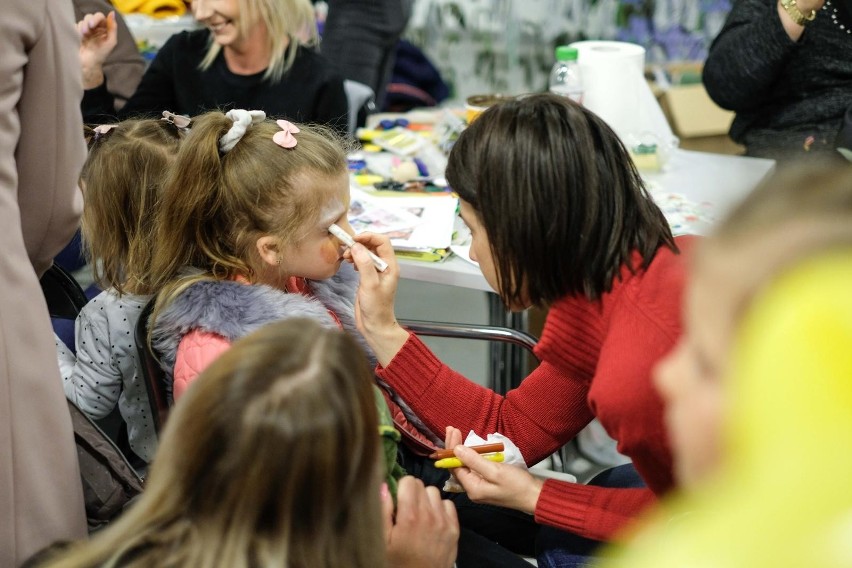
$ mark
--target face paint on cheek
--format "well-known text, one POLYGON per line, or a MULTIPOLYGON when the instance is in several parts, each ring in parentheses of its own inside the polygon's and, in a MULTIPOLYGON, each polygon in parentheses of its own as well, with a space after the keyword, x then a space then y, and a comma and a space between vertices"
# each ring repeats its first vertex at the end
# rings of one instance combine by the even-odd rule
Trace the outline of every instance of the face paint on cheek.
POLYGON ((329 243, 328 245, 322 247, 320 254, 323 262, 330 264, 334 263, 340 260, 341 256, 340 253, 340 249, 333 244, 329 243))

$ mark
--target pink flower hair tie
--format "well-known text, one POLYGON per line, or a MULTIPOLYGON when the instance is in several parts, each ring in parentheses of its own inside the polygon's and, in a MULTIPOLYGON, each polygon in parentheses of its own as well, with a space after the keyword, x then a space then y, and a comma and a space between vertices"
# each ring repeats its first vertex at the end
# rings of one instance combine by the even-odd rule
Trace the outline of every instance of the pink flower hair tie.
POLYGON ((273 141, 278 145, 284 148, 290 149, 295 147, 297 144, 297 139, 293 135, 300 132, 300 130, 297 126, 290 122, 285 120, 277 120, 276 123, 283 131, 278 132, 273 135, 273 141))

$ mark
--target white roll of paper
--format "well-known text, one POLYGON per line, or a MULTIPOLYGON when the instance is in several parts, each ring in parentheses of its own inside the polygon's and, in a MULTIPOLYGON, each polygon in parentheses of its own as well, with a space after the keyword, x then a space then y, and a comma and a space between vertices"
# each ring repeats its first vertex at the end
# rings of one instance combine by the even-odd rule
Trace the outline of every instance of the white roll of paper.
POLYGON ((624 42, 608 41, 582 41, 570 44, 578 49, 578 59, 584 87, 583 105, 606 121, 628 146, 651 135, 657 138, 660 143, 667 143, 675 137, 644 76, 645 49, 639 45, 624 42))

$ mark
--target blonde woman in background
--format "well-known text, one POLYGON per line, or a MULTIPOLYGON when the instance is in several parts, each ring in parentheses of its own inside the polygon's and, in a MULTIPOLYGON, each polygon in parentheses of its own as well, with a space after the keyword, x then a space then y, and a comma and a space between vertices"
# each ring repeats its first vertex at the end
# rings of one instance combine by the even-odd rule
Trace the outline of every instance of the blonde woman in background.
POLYGON ((657 369, 656 381, 666 403, 666 419, 673 446, 677 478, 684 490, 680 496, 670 500, 627 548, 609 558, 602 566, 653 567, 712 566, 718 568, 765 566, 818 566, 826 568, 852 566, 852 454, 848 451, 852 422, 852 303, 852 169, 798 168, 765 183, 698 250, 686 296, 684 336, 675 350, 657 369))
MULTIPOLYGON (((164 109, 191 116, 210 110, 239 108, 263 110, 272 117, 331 126, 342 134, 346 134, 348 106, 341 75, 311 45, 316 43, 316 28, 311 21, 313 10, 308 0, 194 0, 191 5, 193 15, 204 28, 175 34, 161 47, 135 92, 118 114, 122 117, 143 114, 158 113, 164 109)), ((106 89, 103 73, 104 62, 117 43, 115 15, 99 13, 86 15, 78 24, 82 40, 80 55, 85 89, 84 108, 93 110, 84 118, 89 122, 103 122, 116 113, 113 98, 106 89)))
POLYGON ((358 344, 343 331, 325 329, 311 320, 295 319, 268 325, 235 343, 231 349, 207 369, 170 416, 141 501, 102 534, 41 566, 62 567, 208 567, 403 568, 448 568, 454 564, 458 527, 453 504, 441 500, 437 491, 408 476, 400 484, 395 519, 394 504, 382 480, 382 463, 371 372, 358 344))

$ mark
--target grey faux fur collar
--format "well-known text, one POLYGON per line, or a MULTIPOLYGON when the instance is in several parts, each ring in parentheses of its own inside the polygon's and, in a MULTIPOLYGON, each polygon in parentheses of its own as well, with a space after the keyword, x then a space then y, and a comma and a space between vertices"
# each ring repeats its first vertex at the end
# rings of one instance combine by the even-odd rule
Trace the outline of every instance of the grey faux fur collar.
MULTIPOLYGON (((308 281, 313 298, 296 293, 289 293, 264 285, 247 285, 233 281, 201 280, 191 285, 164 309, 153 323, 152 345, 167 376, 167 388, 171 389, 178 345, 183 336, 195 328, 220 335, 232 342, 256 330, 266 324, 289 318, 308 317, 329 328, 337 328, 337 323, 328 311, 334 312, 344 329, 355 337, 366 353, 373 368, 377 360, 363 337, 356 329, 354 313, 354 300, 358 282, 358 274, 351 265, 344 263, 336 275, 324 281, 308 281)), ((422 421, 388 385, 376 377, 377 382, 397 405, 411 424, 435 444, 442 448, 441 438, 430 431, 422 421)))
POLYGON ((185 334, 195 328, 220 335, 232 342, 269 323, 289 318, 306 317, 316 321, 325 327, 334 328, 338 325, 328 311, 334 312, 345 329, 356 337, 374 364, 372 352, 356 329, 354 317, 354 297, 358 281, 358 275, 350 265, 344 264, 334 277, 323 281, 308 281, 313 297, 286 292, 264 285, 246 285, 234 281, 202 280, 191 285, 164 309, 153 323, 152 342, 167 374, 171 379, 179 342, 185 334))

